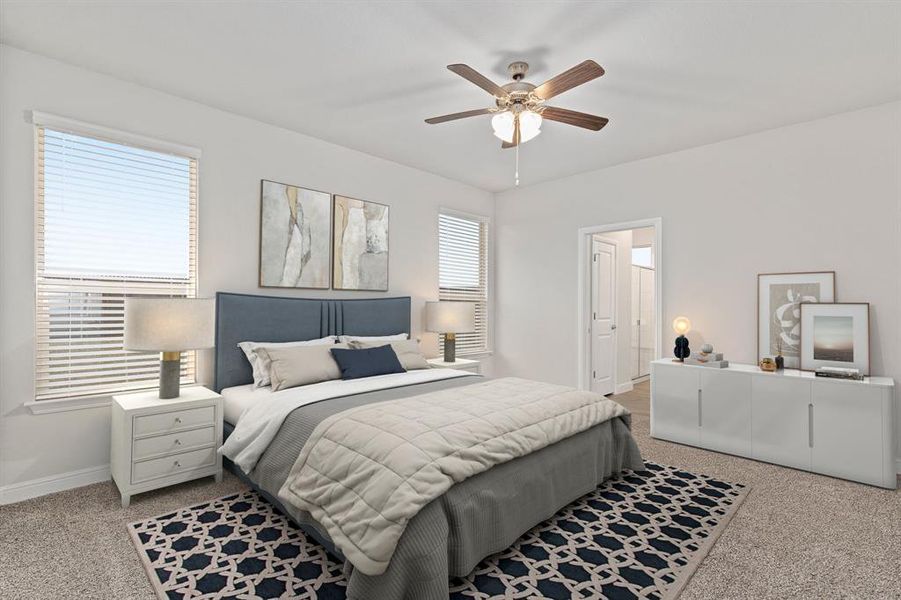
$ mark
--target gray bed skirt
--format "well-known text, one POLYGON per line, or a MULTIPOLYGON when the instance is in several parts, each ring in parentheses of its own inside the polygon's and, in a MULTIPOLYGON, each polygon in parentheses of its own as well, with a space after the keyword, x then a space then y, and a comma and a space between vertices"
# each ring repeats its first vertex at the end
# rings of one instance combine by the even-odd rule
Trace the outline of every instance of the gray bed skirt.
MULTIPOLYGON (((524 533, 565 506, 596 488, 600 483, 626 469, 642 469, 643 462, 630 430, 630 416, 615 418, 531 454, 496 466, 456 485, 427 505, 409 522, 386 572, 378 576, 368 576, 354 569, 309 514, 281 503, 277 495, 302 447, 318 423, 330 415, 355 406, 476 383, 483 378, 473 376, 390 389, 344 397, 304 406, 291 413, 253 471, 248 476, 226 459, 224 465, 322 544, 329 552, 343 561, 348 583, 347 597, 356 600, 445 600, 448 596, 449 577, 467 575, 484 558, 507 548, 524 533)), ((232 426, 226 422, 225 435, 231 434, 232 426)))

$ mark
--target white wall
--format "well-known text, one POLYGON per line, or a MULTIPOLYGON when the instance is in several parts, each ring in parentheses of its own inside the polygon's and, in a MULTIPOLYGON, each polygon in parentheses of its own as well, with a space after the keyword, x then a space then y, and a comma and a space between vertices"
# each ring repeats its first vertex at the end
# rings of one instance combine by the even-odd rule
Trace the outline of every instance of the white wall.
MULTIPOLYGON (((391 205, 390 242, 390 289, 387 295, 412 295, 414 330, 420 331, 423 301, 437 298, 437 216, 439 205, 493 217, 493 195, 472 187, 325 142, 11 48, 0 45, 0 132, 3 136, 0 151, 0 307, 0 491, 23 482, 94 467, 104 467, 109 461, 109 408, 101 408, 34 416, 22 405, 33 398, 34 327, 33 322, 33 128, 23 120, 25 110, 37 110, 201 148, 203 152, 199 169, 199 294, 207 296, 224 290, 278 295, 278 290, 257 288, 260 178, 270 179, 391 205)), ((293 291, 280 292, 293 296, 372 297, 377 293, 293 291)), ((211 381, 210 353, 201 358, 201 380, 211 381)), ((437 337, 428 333, 423 338, 429 352, 437 353, 437 337)))
MULTIPOLYGON (((514 374, 572 385, 577 383, 577 228, 654 217, 663 217, 661 259, 665 325, 680 313, 690 317, 695 331, 689 336, 694 349, 703 340, 710 341, 732 361, 755 363, 757 273, 835 270, 838 301, 871 301, 872 372, 892 376, 901 384, 901 349, 899 315, 901 264, 901 101, 887 104, 506 192, 496 196, 496 369, 499 374, 514 374)), ((672 332, 664 328, 664 352, 672 332)))

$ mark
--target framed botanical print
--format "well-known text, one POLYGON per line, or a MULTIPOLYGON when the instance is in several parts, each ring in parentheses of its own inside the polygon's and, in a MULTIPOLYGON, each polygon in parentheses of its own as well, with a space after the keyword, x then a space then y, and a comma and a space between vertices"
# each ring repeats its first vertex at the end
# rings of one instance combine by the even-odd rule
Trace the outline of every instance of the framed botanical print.
POLYGON ((869 375, 870 365, 869 340, 869 303, 802 303, 800 314, 801 340, 801 350, 800 357, 802 370, 814 370, 821 367, 837 367, 858 369, 862 375, 869 375))
POLYGON ((329 289, 331 236, 331 194, 266 180, 261 180, 260 250, 259 285, 263 287, 304 288, 329 289))
POLYGON ((372 202, 335 195, 333 203, 334 221, 333 244, 333 289, 341 290, 387 291, 389 286, 388 279, 389 255, 389 206, 372 202))
POLYGON ((835 271, 825 272, 775 273, 758 274, 758 360, 782 354, 786 368, 800 368, 801 330, 801 303, 835 302, 835 271))

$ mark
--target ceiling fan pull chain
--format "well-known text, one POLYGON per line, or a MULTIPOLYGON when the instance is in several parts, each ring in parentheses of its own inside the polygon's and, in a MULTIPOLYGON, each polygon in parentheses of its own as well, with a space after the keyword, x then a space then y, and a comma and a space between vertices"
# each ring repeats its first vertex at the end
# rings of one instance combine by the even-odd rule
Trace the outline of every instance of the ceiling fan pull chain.
POLYGON ((519 186, 519 144, 515 148, 515 186, 519 186))

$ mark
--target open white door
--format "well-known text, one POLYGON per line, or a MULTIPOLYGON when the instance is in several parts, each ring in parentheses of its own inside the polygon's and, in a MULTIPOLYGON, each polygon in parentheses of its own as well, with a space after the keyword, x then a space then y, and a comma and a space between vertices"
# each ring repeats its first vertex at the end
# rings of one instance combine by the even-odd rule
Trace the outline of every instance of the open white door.
POLYGON ((591 321, 590 338, 591 366, 590 389, 595 392, 606 395, 615 391, 616 326, 615 320, 616 260, 616 246, 592 236, 591 277, 591 321))

